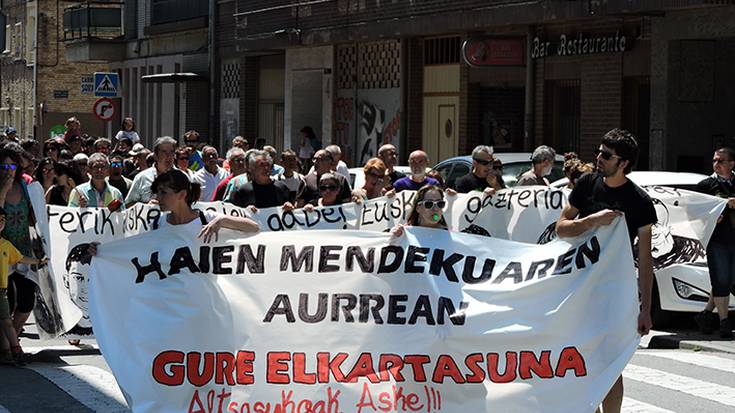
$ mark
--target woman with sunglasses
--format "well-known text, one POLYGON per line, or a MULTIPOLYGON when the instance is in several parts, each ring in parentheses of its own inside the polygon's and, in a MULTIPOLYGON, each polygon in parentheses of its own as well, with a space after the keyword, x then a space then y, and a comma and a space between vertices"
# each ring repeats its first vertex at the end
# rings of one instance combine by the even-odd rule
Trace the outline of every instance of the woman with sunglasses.
POLYGON ((43 153, 44 157, 49 157, 56 162, 60 161, 59 160, 61 148, 59 144, 56 140, 52 139, 48 139, 48 140, 44 142, 43 153))
POLYGON ((70 161, 62 161, 54 164, 55 184, 48 189, 45 194, 46 203, 49 205, 67 206, 71 192, 77 185, 81 183, 81 174, 76 167, 76 164, 70 161))
POLYGON ((56 162, 52 158, 46 157, 41 160, 38 165, 35 171, 34 175, 34 179, 42 185, 44 193, 45 193, 52 187, 55 182, 56 175, 55 172, 55 166, 56 162))
MULTIPOLYGON (((382 160, 378 158, 370 158, 363 168, 365 179, 363 186, 354 190, 353 193, 353 201, 358 202, 364 201, 380 197, 384 195, 392 195, 387 192, 386 191, 388 179, 386 175, 387 168, 382 160)), ((389 192, 395 193, 395 189, 389 192)))
POLYGON ((175 152, 175 159, 176 167, 187 175, 190 179, 193 175, 193 171, 189 167, 189 162, 191 149, 185 146, 178 147, 175 152))
MULTIPOLYGON (((339 205, 343 203, 343 200, 338 197, 342 187, 342 182, 338 176, 332 173, 326 173, 320 176, 318 190, 319 188, 319 198, 316 200, 317 206, 328 206, 339 205)), ((303 206, 306 211, 312 211, 315 206, 310 203, 303 206)))
MULTIPOLYGON (((447 230, 448 226, 442 212, 446 205, 444 195, 444 190, 438 186, 432 185, 428 185, 419 189, 416 193, 412 202, 411 209, 406 221, 406 225, 447 230)), ((398 225, 391 230, 392 234, 397 237, 403 236, 404 232, 403 225, 398 225)))

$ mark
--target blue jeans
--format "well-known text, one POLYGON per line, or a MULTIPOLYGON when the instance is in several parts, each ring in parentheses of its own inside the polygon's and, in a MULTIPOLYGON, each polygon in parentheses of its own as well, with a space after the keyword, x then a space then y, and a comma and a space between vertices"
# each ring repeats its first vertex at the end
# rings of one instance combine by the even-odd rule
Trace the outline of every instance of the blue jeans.
POLYGON ((712 295, 715 297, 726 297, 730 295, 730 291, 735 283, 735 246, 713 242, 710 242, 707 248, 707 260, 712 288, 712 295))

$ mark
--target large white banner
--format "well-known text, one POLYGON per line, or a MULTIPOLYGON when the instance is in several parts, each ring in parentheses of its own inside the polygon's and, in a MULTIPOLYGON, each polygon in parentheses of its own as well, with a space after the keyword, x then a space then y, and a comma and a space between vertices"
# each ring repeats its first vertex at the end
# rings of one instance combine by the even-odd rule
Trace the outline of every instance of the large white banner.
MULTIPOLYGON (((41 305, 36 313, 42 337, 49 338, 71 329, 73 335, 81 337, 90 336, 92 332, 87 310, 87 292, 89 260, 83 253, 91 242, 107 242, 150 231, 161 214, 156 205, 139 205, 126 211, 113 213, 105 209, 85 209, 51 206, 47 207, 51 274, 41 278, 41 290, 48 305, 41 305)), ((446 218, 452 230, 529 243, 545 243, 555 238, 554 225, 567 201, 567 191, 542 187, 525 187, 506 189, 489 198, 478 192, 447 197, 446 218)), ((725 204, 724 200, 698 193, 662 187, 647 187, 656 207, 660 222, 654 228, 653 242, 656 269, 677 263, 700 261, 704 259, 704 247, 725 204)), ((321 207, 309 212, 302 209, 287 211, 277 208, 263 209, 254 214, 233 205, 219 202, 196 204, 197 208, 214 210, 228 215, 247 216, 259 222, 262 232, 324 229, 386 231, 398 224, 404 223, 415 192, 404 191, 391 198, 382 197, 359 204, 348 204, 332 207, 321 207)))
POLYGON ((580 237, 536 245, 439 230, 409 228, 405 236, 396 239, 385 233, 362 231, 296 231, 286 237, 273 231, 246 237, 234 233, 221 234, 219 243, 202 245, 180 228, 170 227, 102 245, 91 264, 90 309, 99 346, 134 412, 282 411, 328 412, 426 411, 435 412, 592 412, 622 371, 637 347, 636 323, 638 311, 636 279, 626 226, 620 221, 580 237))

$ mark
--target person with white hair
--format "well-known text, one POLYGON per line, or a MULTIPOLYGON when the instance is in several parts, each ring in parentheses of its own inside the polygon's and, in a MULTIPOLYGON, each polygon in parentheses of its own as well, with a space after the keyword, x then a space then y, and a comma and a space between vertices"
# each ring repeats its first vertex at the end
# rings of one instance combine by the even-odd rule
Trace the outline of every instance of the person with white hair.
POLYGON ((534 150, 531 158, 532 164, 532 168, 528 171, 522 174, 516 184, 516 186, 531 186, 535 185, 548 186, 551 185, 546 177, 551 174, 555 160, 556 154, 554 149, 545 145, 541 145, 534 150))
POLYGON ((458 193, 468 193, 474 191, 486 191, 491 196, 494 192, 494 177, 496 173, 494 169, 495 161, 493 147, 484 145, 477 145, 472 152, 472 170, 467 174, 461 177, 455 181, 454 188, 458 193))
MULTIPOLYGON (((344 177, 349 179, 350 175, 349 170, 345 162, 342 161, 342 155, 341 148, 337 145, 333 144, 323 148, 332 155, 332 161, 331 170, 340 175, 344 177)), ((314 170, 314 166, 312 166, 308 173, 313 173, 314 170)))

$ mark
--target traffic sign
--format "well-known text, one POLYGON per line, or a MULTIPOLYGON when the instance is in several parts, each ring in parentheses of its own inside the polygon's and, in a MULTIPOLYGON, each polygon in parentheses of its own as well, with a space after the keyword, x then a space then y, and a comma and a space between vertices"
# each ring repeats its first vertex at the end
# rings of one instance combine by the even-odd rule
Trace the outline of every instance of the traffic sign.
POLYGON ((103 121, 110 121, 115 114, 115 106, 112 100, 108 98, 100 98, 94 103, 93 110, 94 115, 99 119, 103 121))
POLYGON ((119 78, 117 73, 109 72, 94 72, 94 96, 111 97, 116 97, 118 93, 119 78))

